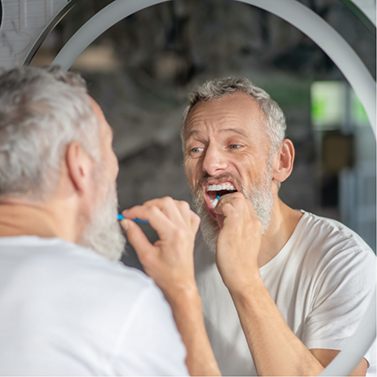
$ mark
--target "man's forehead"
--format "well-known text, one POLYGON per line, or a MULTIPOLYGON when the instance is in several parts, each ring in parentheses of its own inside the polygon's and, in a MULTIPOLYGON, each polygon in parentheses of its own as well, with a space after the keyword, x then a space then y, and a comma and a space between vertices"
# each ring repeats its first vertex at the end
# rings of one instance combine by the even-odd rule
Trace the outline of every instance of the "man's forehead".
POLYGON ((185 134, 186 138, 199 133, 207 127, 211 127, 222 133, 228 133, 232 132, 247 136, 256 126, 259 126, 260 122, 264 123, 266 119, 255 99, 249 95, 244 93, 239 92, 230 94, 222 98, 209 101, 196 103, 191 110, 188 115, 185 126, 185 134))
MULTIPOLYGON (((220 128, 217 130, 219 134, 225 134, 223 135, 230 134, 235 134, 246 137, 250 135, 248 131, 241 128, 233 127, 228 127, 226 128, 220 128)), ((188 138, 198 136, 202 133, 203 127, 201 128, 199 124, 198 127, 192 127, 186 130, 186 138, 188 138)))

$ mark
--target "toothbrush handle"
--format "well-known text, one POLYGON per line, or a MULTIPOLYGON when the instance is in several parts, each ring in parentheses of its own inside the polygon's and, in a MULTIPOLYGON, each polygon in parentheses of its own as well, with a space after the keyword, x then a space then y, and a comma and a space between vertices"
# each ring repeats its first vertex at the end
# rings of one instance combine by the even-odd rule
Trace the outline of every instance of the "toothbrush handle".
MULTIPOLYGON (((132 220, 137 223, 142 223, 149 224, 149 221, 140 219, 139 218, 136 218, 132 219, 132 220)), ((125 218, 122 214, 118 214, 117 217, 118 220, 121 221, 119 220, 124 220, 125 218)))
POLYGON ((149 224, 149 222, 150 221, 137 218, 136 218, 132 219, 132 220, 137 223, 142 223, 149 224))

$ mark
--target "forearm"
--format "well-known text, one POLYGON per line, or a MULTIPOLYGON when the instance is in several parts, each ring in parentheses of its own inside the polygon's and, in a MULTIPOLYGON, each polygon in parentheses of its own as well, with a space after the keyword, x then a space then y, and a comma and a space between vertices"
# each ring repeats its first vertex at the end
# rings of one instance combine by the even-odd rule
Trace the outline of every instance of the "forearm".
POLYGON ((196 289, 186 292, 182 292, 173 300, 169 300, 177 326, 187 350, 186 364, 188 368, 190 375, 211 376, 221 375, 208 338, 204 323, 201 300, 200 296, 196 289))
POLYGON ((146 202, 143 206, 136 206, 129 210, 122 212, 126 219, 141 218, 147 220, 159 236, 159 240, 152 245, 143 232, 133 221, 125 220, 121 223, 126 232, 129 242, 133 245, 146 272, 154 281, 164 294, 172 309, 177 328, 180 333, 187 350, 186 364, 191 375, 221 375, 209 341, 204 324, 201 302, 194 276, 193 253, 195 237, 199 227, 200 220, 198 216, 190 210, 188 203, 181 201, 176 201, 168 197, 156 199, 146 202))
POLYGON ((256 274, 252 283, 240 290, 230 292, 237 310, 258 375, 278 375, 282 376, 293 375, 299 376, 310 375, 318 375, 323 369, 322 365, 293 333, 285 322, 264 284, 259 274, 256 274))

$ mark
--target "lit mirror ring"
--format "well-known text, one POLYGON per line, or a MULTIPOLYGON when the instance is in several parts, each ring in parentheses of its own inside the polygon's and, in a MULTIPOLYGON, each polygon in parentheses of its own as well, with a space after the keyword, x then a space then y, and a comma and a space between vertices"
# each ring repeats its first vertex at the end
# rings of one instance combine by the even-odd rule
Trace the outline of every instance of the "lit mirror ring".
POLYGON ((3 5, 1 0, 0 1, 0 28, 1 28, 3 21, 3 5))
MULTIPOLYGON (((376 84, 372 76, 359 57, 349 45, 335 30, 313 11, 295 0, 235 0, 253 5, 270 12, 290 23, 309 37, 333 60, 348 81, 363 105, 373 130, 376 137, 376 113, 375 109, 376 99, 376 84)), ((116 0, 95 15, 75 33, 58 54, 52 64, 57 64, 67 71, 73 63, 82 52, 99 36, 109 28, 124 18, 138 11, 150 6, 169 1, 170 0, 142 0, 132 1, 116 0)))
MULTIPOLYGON (((369 119, 373 132, 376 138, 376 114, 375 110, 376 98, 376 84, 372 76, 358 56, 343 38, 329 25, 315 13, 308 8, 294 0, 235 0, 237 1, 250 4, 270 12, 290 23, 309 37, 330 57, 342 72, 354 90, 364 107, 369 119)), ((80 54, 99 36, 105 31, 119 21, 136 12, 150 6, 171 0, 138 0, 132 1, 116 0, 103 9, 94 16, 76 32, 59 53, 52 64, 57 64, 67 71, 80 54)), ((358 364, 375 339, 376 327, 376 299, 374 294, 366 313, 355 333, 350 339, 346 346, 321 374, 322 376, 349 375, 358 364)))
MULTIPOLYGON (((56 26, 76 4, 77 4, 78 0, 70 0, 56 15, 44 29, 38 38, 34 43, 30 49, 22 65, 29 65, 38 50, 49 34, 56 26)), ((0 1, 1 6, 1 0, 0 1)), ((1 27, 1 21, 0 24, 1 27)))

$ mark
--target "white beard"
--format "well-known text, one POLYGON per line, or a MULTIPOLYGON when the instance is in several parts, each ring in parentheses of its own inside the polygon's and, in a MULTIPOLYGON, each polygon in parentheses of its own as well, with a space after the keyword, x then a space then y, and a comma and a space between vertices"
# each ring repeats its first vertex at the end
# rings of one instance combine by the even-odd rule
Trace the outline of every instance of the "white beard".
MULTIPOLYGON (((268 163, 268 168, 263 176, 255 183, 254 187, 247 192, 241 183, 240 188, 241 193, 252 203, 258 217, 262 223, 262 234, 265 234, 271 222, 271 212, 273 204, 273 196, 271 187, 272 177, 272 169, 271 160, 268 163)), ((201 185, 198 185, 197 189, 192 192, 194 200, 194 207, 201 220, 200 229, 204 240, 209 249, 209 252, 216 253, 217 241, 220 230, 219 226, 216 220, 213 219, 208 210, 204 199, 201 193, 201 185)))
MULTIPOLYGON (((83 246, 90 248, 100 254, 111 260, 119 260, 122 255, 126 241, 117 218, 118 210, 118 202, 115 184, 108 186, 106 190, 102 193, 101 197, 104 198, 102 203, 92 210, 91 215, 91 222, 84 230, 82 235, 78 243, 83 246)), ((98 186, 100 183, 96 179, 98 186)))

